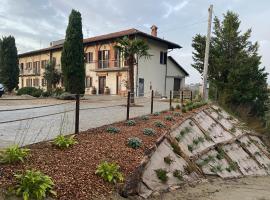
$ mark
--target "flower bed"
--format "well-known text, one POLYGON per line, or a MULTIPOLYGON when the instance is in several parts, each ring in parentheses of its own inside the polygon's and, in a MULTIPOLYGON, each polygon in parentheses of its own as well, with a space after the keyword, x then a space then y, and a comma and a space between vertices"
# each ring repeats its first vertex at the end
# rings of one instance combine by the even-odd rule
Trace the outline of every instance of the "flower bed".
POLYGON ((28 169, 33 169, 38 170, 51 177, 55 184, 54 190, 57 192, 57 199, 65 200, 70 199, 75 199, 80 200, 97 198, 108 195, 115 190, 115 185, 107 182, 95 174, 97 166, 103 161, 113 162, 119 165, 121 171, 125 177, 131 174, 140 163, 145 154, 156 142, 158 138, 168 132, 171 127, 176 124, 180 124, 184 118, 191 115, 195 110, 179 116, 174 115, 172 111, 161 112, 160 115, 149 115, 149 120, 143 120, 140 118, 135 118, 136 124, 133 126, 127 126, 125 122, 116 123, 89 130, 76 135, 75 138, 78 143, 68 149, 62 150, 52 145, 52 142, 43 142, 36 144, 27 146, 30 150, 30 154, 27 158, 24 163, 20 163, 15 165, 0 165, 1 178, 0 181, 0 187, 7 188, 15 184, 14 174, 21 173, 28 169), (132 149, 127 144, 128 138, 137 137, 143 142, 140 148, 132 149), (152 135, 145 135, 142 130, 145 128, 152 128, 156 133, 152 135), (108 127, 115 127, 119 129, 118 133, 112 134, 107 132, 108 127), (155 121, 161 121, 166 127, 159 127, 155 126, 155 121), (165 120, 165 116, 172 115, 174 120, 165 120))

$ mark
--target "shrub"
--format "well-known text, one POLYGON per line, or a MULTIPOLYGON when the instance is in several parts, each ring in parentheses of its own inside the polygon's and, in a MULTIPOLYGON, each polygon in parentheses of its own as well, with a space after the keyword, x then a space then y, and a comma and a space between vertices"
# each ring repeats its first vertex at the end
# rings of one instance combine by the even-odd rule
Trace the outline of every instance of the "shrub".
POLYGON ((34 87, 22 87, 24 88, 20 88, 17 92, 17 95, 29 95, 35 97, 39 97, 41 96, 43 91, 42 89, 38 89, 34 87))
POLYGON ((191 152, 193 152, 193 145, 188 145, 188 150, 191 152))
POLYGON ((13 164, 11 163, 23 162, 26 157, 28 154, 30 150, 25 148, 21 148, 17 145, 16 145, 8 148, 2 152, 1 151, 0 158, 0 162, 2 163, 13 164))
POLYGON ((181 113, 179 112, 174 112, 173 115, 177 117, 181 116, 181 113))
POLYGON ((181 108, 179 104, 177 104, 175 108, 179 110, 181 108))
POLYGON ((147 121, 145 120, 149 120, 149 116, 142 116, 141 119, 147 121))
POLYGON ((160 112, 156 112, 152 114, 155 116, 159 116, 160 114, 160 112))
POLYGON ((216 173, 224 171, 223 170, 221 165, 216 165, 218 166, 212 166, 210 170, 211 172, 216 173))
POLYGON ((236 131, 236 127, 234 125, 230 130, 230 132, 235 133, 236 131))
POLYGON ((42 95, 43 97, 47 97, 51 96, 51 92, 47 91, 43 92, 42 91, 42 95))
POLYGON ((22 196, 24 200, 37 199, 44 199, 48 193, 49 194, 56 195, 56 194, 52 189, 54 185, 53 181, 52 180, 49 176, 45 175, 39 171, 29 170, 28 170, 23 174, 15 175, 16 179, 18 180, 18 184, 15 191, 17 196, 22 196))
POLYGON ((119 133, 120 131, 120 129, 115 127, 111 127, 113 126, 109 127, 105 130, 109 133, 119 133))
POLYGON ((173 160, 169 154, 168 156, 164 157, 164 162, 169 165, 173 162, 173 160))
POLYGON ((57 97, 58 99, 63 100, 75 100, 76 98, 76 96, 75 95, 68 92, 65 92, 63 93, 57 97))
POLYGON ((57 88, 53 90, 53 95, 55 96, 59 96, 64 93, 64 90, 61 88, 57 88))
POLYGON ((215 160, 214 156, 210 155, 204 159, 203 160, 199 165, 202 166, 207 165, 209 162, 214 161, 215 161, 215 160))
POLYGON ((140 148, 142 144, 142 142, 139 138, 135 137, 131 137, 133 138, 128 138, 128 146, 134 149, 140 148))
POLYGON ((200 143, 204 143, 204 138, 203 137, 199 137, 197 138, 200 143))
POLYGON ((170 108, 171 111, 174 111, 175 109, 172 105, 170 108))
POLYGON ((136 125, 136 121, 134 120, 128 120, 128 122, 127 120, 125 124, 128 126, 135 126, 136 125))
POLYGON ((120 182, 122 182, 124 179, 123 175, 120 171, 120 166, 114 163, 110 163, 105 161, 105 162, 100 163, 97 167, 97 169, 95 173, 96 174, 103 178, 106 181, 115 183, 120 182))
POLYGON ((160 121, 155 121, 154 124, 156 127, 162 128, 166 127, 165 124, 160 121))
POLYGON ((194 106, 190 105, 188 106, 187 107, 187 111, 190 111, 194 108, 192 107, 194 106))
POLYGON ((165 118, 164 116, 165 120, 169 121, 173 121, 173 117, 171 116, 165 116, 165 118))
POLYGON ((156 134, 155 130, 150 128, 144 128, 143 130, 143 134, 148 136, 152 136, 156 134))
POLYGON ((61 134, 59 135, 54 139, 53 144, 57 146, 57 147, 62 149, 67 148, 75 144, 77 144, 76 140, 74 139, 74 135, 73 135, 69 137, 65 137, 65 136, 61 134))
POLYGON ((193 143, 196 147, 199 143, 199 140, 197 139, 193 139, 193 143))
POLYGON ((218 160, 222 160, 224 158, 225 154, 225 151, 221 148, 219 148, 217 149, 218 153, 216 156, 216 157, 218 160))
POLYGON ((158 178, 159 179, 163 182, 167 182, 168 178, 167 174, 168 172, 166 170, 162 169, 159 169, 155 170, 155 171, 158 178))
POLYGON ((179 170, 175 170, 173 171, 173 175, 176 179, 177 177, 181 182, 183 180, 183 176, 181 171, 179 170))
POLYGON ((238 166, 237 162, 232 162, 232 160, 229 164, 229 168, 228 166, 226 169, 228 172, 235 171, 237 170, 238 166))
POLYGON ((186 113, 187 112, 187 108, 185 107, 183 107, 182 110, 183 113, 186 113))

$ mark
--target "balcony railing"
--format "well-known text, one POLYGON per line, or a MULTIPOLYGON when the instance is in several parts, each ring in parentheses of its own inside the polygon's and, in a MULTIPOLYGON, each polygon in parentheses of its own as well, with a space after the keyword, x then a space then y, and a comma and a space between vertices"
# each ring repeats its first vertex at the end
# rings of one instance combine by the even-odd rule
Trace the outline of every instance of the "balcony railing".
POLYGON ((109 66, 109 60, 99 60, 98 63, 98 68, 101 69, 108 68, 109 66))

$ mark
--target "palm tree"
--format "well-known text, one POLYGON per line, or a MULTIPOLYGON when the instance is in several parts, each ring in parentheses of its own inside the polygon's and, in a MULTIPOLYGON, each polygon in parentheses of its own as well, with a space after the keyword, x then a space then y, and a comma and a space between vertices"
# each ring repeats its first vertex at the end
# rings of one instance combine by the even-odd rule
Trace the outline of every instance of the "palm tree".
POLYGON ((130 103, 134 104, 135 103, 134 98, 134 65, 136 65, 137 64, 139 59, 143 57, 146 58, 150 58, 151 55, 148 53, 149 49, 149 47, 147 43, 143 40, 139 39, 130 39, 127 37, 121 38, 123 39, 118 40, 116 46, 115 44, 115 49, 120 51, 121 56, 124 58, 127 63, 128 67, 128 82, 127 87, 130 91, 131 94, 130 103))

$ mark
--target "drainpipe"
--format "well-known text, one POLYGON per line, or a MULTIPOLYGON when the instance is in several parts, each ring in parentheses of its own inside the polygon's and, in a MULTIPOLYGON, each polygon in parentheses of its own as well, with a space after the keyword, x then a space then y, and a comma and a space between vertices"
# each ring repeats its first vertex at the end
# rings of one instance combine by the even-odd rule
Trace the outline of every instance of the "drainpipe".
POLYGON ((165 73, 165 77, 164 92, 164 97, 168 98, 167 97, 166 95, 167 89, 166 91, 167 81, 167 74, 168 64, 167 66, 168 62, 168 53, 174 50, 172 48, 169 52, 169 50, 166 51, 167 55, 166 62, 165 73))
POLYGON ((139 62, 138 57, 136 54, 137 59, 136 57, 137 62, 136 69, 136 96, 138 96, 138 64, 139 62))

